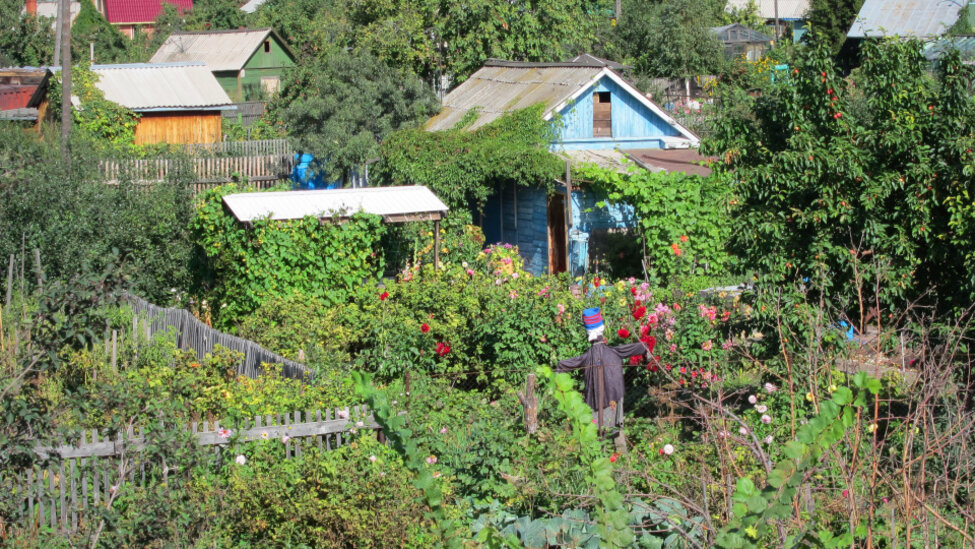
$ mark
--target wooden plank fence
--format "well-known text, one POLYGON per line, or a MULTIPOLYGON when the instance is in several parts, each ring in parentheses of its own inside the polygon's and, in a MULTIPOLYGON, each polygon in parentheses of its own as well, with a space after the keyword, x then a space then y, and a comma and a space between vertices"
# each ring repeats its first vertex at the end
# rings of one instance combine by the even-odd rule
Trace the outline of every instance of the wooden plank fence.
MULTIPOLYGON (((56 447, 39 447, 34 451, 43 458, 52 457, 46 466, 35 466, 19 476, 16 489, 21 496, 22 523, 37 528, 45 526, 60 532, 78 532, 94 526, 101 518, 101 513, 125 485, 147 486, 147 481, 162 480, 179 472, 178 464, 148 463, 138 455, 144 450, 147 439, 143 430, 131 429, 114 437, 95 429, 83 432, 78 444, 63 444, 56 447)), ((331 450, 348 444, 351 429, 378 430, 378 426, 365 406, 348 408, 258 416, 248 421, 237 431, 221 427, 219 421, 190 424, 187 429, 195 435, 200 446, 212 446, 218 453, 232 441, 250 442, 265 439, 281 445, 285 459, 297 456, 312 448, 331 450)))
MULTIPOLYGON (((282 364, 282 376, 303 380, 308 374, 308 370, 303 364, 290 360, 270 351, 251 341, 218 331, 200 321, 188 311, 181 309, 159 307, 137 296, 128 294, 122 299, 134 309, 132 334, 143 334, 147 340, 159 332, 175 332, 177 347, 181 349, 192 349, 201 360, 218 345, 244 354, 244 359, 238 367, 238 374, 253 378, 258 377, 263 363, 282 364)), ((111 341, 117 340, 117 334, 112 334, 111 341)))

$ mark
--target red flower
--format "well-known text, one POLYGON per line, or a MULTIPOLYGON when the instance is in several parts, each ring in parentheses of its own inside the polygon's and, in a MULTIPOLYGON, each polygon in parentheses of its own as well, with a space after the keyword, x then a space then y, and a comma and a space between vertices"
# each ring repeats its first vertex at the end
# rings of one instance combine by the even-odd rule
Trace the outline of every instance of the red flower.
POLYGON ((649 333, 650 328, 649 325, 644 325, 640 327, 640 332, 641 336, 647 336, 649 333))
POLYGON ((641 360, 641 356, 639 355, 634 355, 629 358, 629 364, 632 365, 637 365, 639 364, 641 360))
POLYGON ((600 285, 600 281, 599 277, 595 277, 593 280, 594 287, 598 288, 600 285))
POLYGON ((438 342, 435 347, 435 351, 438 355, 442 357, 448 354, 451 350, 448 344, 442 342, 438 342))
POLYGON ((385 291, 381 294, 380 293, 379 299, 382 301, 386 300, 389 297, 389 293, 385 291))
POLYGON ((671 246, 674 255, 679 257, 682 253, 682 251, 677 243, 673 243, 671 246))
POLYGON ((680 241, 685 243, 688 241, 688 237, 687 235, 683 235, 680 237, 680 241))
POLYGON ((648 353, 652 353, 656 343, 655 337, 651 335, 646 335, 641 337, 641 341, 645 344, 648 349, 648 353))
POLYGON ((686 367, 682 366, 681 366, 679 370, 681 374, 685 374, 686 372, 686 367))
POLYGON ((423 333, 427 333, 430 331, 430 327, 428 324, 424 323, 423 323, 420 328, 421 332, 423 333))
POLYGON ((631 294, 631 295, 636 296, 637 292, 637 288, 634 286, 630 288, 631 294))
POLYGON ((623 339, 627 339, 630 335, 630 332, 625 328, 620 328, 617 333, 619 337, 623 339))
POLYGON ((646 308, 642 306, 637 306, 639 307, 636 307, 632 314, 632 315, 635 320, 639 320, 643 318, 646 312, 646 308))
POLYGON ((615 463, 616 462, 618 458, 618 454, 614 453, 609 459, 611 463, 615 463))
POLYGON ((729 320, 730 316, 731 313, 728 311, 724 311, 721 318, 721 322, 726 322, 729 320))
POLYGON ((659 368, 658 366, 654 364, 655 365, 648 365, 648 367, 647 369, 652 372, 656 372, 660 369, 659 368))

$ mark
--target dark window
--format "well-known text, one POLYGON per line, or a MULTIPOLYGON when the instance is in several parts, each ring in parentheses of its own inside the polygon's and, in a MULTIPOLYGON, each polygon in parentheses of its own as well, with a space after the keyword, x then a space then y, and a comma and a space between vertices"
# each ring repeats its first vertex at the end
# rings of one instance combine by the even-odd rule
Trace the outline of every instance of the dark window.
POLYGON ((263 45, 265 54, 266 53, 269 53, 271 49, 271 45, 269 40, 265 40, 263 45))
POLYGON ((611 92, 595 92, 593 95, 593 137, 612 137, 611 92))

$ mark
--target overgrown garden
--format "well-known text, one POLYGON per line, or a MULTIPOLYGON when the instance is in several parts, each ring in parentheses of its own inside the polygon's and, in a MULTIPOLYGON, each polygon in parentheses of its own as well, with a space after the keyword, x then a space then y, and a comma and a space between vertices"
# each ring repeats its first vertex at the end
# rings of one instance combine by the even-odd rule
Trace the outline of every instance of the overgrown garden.
MULTIPOLYGON (((647 258, 647 278, 532 276, 510 244, 486 242, 470 215, 496 184, 548 185, 564 166, 546 153, 546 128, 532 108, 474 132, 394 132, 401 119, 378 123, 389 138, 355 151, 381 154, 376 176, 392 183, 424 183, 442 195, 454 212, 442 225, 441 269, 432 265, 433 224, 391 227, 365 214, 343 223, 261 221, 244 228, 220 204, 227 187, 193 197, 182 175, 149 187, 124 181, 109 187, 98 179, 97 159, 79 135, 68 166, 48 140, 17 134, 0 145, 0 254, 12 258, 1 318, 0 540, 12 547, 431 547, 815 547, 972 546, 973 414, 970 358, 972 74, 952 55, 932 75, 913 42, 866 46, 862 69, 840 77, 825 45, 782 54, 789 69, 771 74, 767 64, 745 65, 739 75, 759 90, 720 89, 722 110, 705 149, 716 158, 712 179, 583 168, 574 173, 612 200, 632 204, 642 223, 632 235, 647 258), (124 434, 130 426, 144 427, 142 444, 112 458, 107 499, 83 510, 69 532, 53 529, 24 505, 23 479, 59 464, 35 449, 80 441, 85 429, 124 434), (555 363, 585 350, 581 311, 601 307, 610 344, 643 341, 653 352, 626 365, 625 447, 599 434, 574 376, 552 373, 555 363), (144 338, 122 297, 125 291, 190 310, 201 319, 308 366, 305 380, 282 378, 272 366, 254 380, 237 375, 240 357, 221 349, 202 359, 178 346, 176 333, 144 338), (385 436, 382 443, 363 418, 345 415, 342 446, 328 450, 284 436, 244 438, 253 417, 335 409, 367 403, 385 436), (203 447, 187 427, 217 420, 219 444, 203 447), (537 427, 525 418, 529 376, 534 376, 537 427), (112 331, 134 334, 113 344, 112 331)), ((52 473, 43 480, 62 487, 66 476, 52 473)), ((382 21, 384 11, 358 13, 382 21)))

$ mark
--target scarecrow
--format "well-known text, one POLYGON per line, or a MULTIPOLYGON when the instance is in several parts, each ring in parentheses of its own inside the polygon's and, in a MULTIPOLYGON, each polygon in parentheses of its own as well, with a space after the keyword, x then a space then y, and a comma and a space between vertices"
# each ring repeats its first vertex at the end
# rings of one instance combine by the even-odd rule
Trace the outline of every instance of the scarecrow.
POLYGON ((620 433, 617 444, 622 444, 624 382, 622 368, 623 360, 633 356, 645 354, 651 358, 652 349, 642 342, 612 347, 608 346, 603 334, 605 327, 599 307, 583 310, 583 321, 591 347, 582 355, 560 361, 555 372, 566 372, 585 367, 585 401, 593 411, 593 420, 601 427, 619 428, 620 433))

